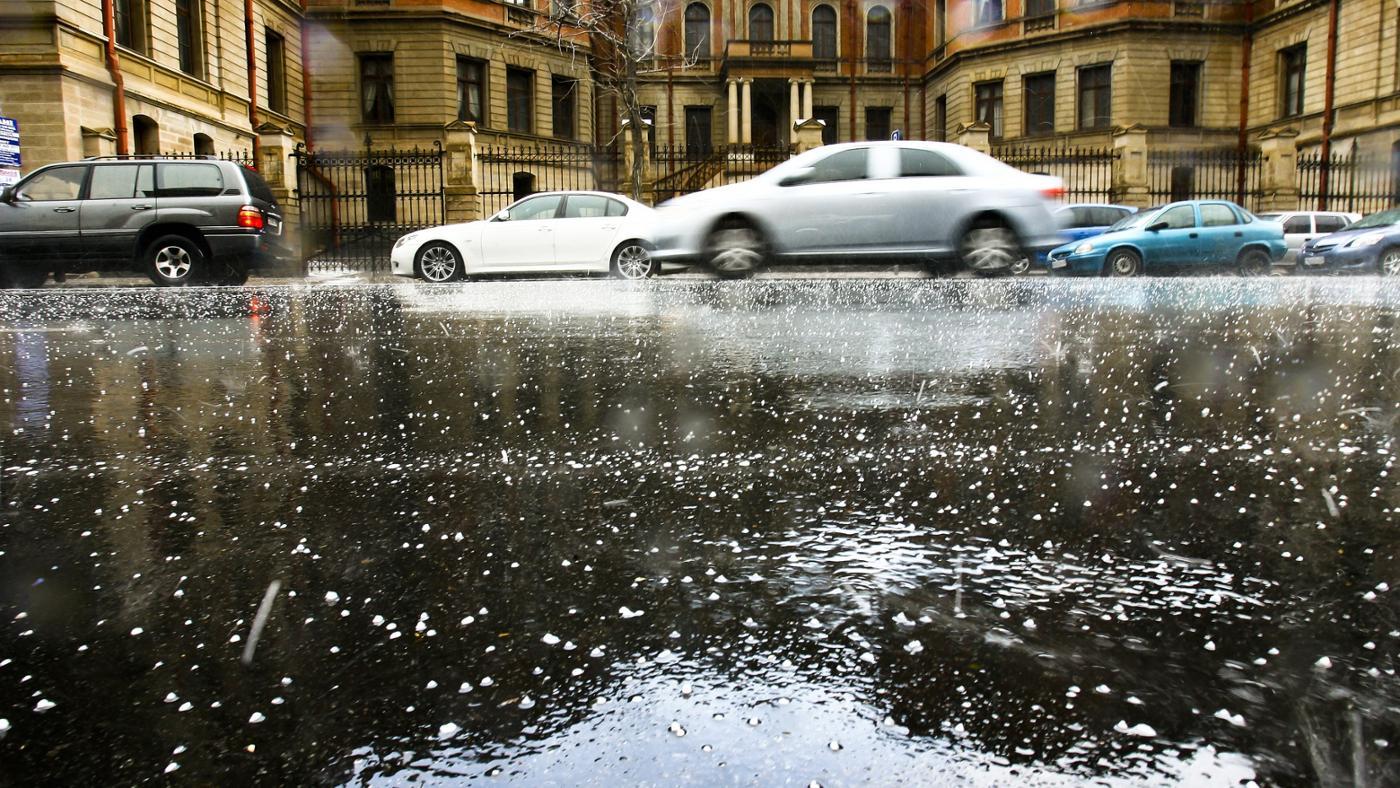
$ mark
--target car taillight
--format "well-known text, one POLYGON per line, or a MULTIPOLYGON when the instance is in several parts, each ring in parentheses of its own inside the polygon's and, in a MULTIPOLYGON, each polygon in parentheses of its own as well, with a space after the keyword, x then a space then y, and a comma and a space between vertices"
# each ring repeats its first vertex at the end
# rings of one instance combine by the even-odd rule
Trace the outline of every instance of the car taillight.
POLYGON ((254 206, 246 205, 240 208, 237 221, 238 226, 256 230, 261 230, 264 226, 264 217, 262 212, 254 206))
POLYGON ((1044 188, 1040 192, 1045 199, 1056 200, 1063 198, 1065 194, 1065 189, 1060 185, 1044 188))

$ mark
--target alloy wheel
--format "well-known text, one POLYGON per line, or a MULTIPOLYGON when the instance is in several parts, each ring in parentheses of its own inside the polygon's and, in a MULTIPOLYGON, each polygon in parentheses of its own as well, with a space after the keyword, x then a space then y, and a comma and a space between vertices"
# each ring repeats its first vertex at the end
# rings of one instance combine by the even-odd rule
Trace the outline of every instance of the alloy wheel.
POLYGON ((753 228, 746 226, 731 226, 714 231, 710 239, 710 264, 719 273, 732 275, 748 273, 757 269, 761 264, 763 257, 763 247, 761 238, 753 228))
POLYGON ((1010 273, 1017 276, 1024 275, 1029 272, 1031 266, 1030 261, 1027 257, 1021 257, 1011 264, 1010 273))
POLYGON ((162 248, 158 251, 154 259, 154 266, 161 276, 172 281, 178 281, 183 279, 189 274, 192 264, 189 253, 180 246, 171 245, 162 248))
POLYGON ((965 234, 960 245, 961 257, 970 268, 977 271, 993 272, 1003 270, 1009 270, 1022 255, 1015 235, 1008 227, 998 225, 973 228, 965 234))
POLYGON ((431 282, 438 283, 451 281, 457 273, 458 267, 458 261, 455 254, 449 249, 444 246, 433 246, 423 252, 420 263, 424 278, 431 282))
POLYGON ((618 275, 624 279, 634 280, 646 278, 651 273, 652 264, 649 252, 639 244, 628 244, 617 253, 616 268, 618 275))
POLYGON ((1389 250, 1382 256, 1380 268, 1383 275, 1388 276, 1395 276, 1400 275, 1400 250, 1389 250))

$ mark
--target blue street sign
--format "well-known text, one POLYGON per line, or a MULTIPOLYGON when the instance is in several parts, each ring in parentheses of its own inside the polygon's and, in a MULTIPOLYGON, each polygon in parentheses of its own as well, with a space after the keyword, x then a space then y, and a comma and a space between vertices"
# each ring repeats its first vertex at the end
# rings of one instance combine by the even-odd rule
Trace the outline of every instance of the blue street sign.
POLYGON ((903 139, 903 134, 901 129, 895 129, 891 135, 891 140, 899 141, 903 139))
POLYGON ((0 168, 21 168, 19 125, 15 119, 0 117, 0 168))

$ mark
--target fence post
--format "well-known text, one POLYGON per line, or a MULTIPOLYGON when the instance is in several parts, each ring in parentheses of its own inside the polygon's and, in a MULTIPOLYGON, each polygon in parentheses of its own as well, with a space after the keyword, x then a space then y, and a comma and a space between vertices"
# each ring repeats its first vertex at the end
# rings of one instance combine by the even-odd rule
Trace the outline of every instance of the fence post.
POLYGON ((481 216, 475 175, 477 154, 475 123, 456 120, 444 125, 444 151, 445 159, 443 192, 444 208, 447 223, 460 223, 475 220, 481 216))
POLYGON ((955 130, 955 136, 958 144, 971 148, 985 154, 991 154, 990 136, 991 126, 985 122, 978 121, 971 124, 959 124, 955 130))
POLYGON ((1299 133, 1296 129, 1285 128, 1266 131, 1259 136, 1258 140, 1263 164, 1260 181, 1260 211, 1291 211, 1299 209, 1298 169, 1296 139, 1299 133))
MULTIPOLYGON (((619 185, 619 191, 632 198, 631 181, 635 157, 629 117, 623 117, 621 121, 619 139, 622 149, 623 172, 619 185)), ((654 192, 654 182, 652 173, 650 145, 652 120, 642 118, 642 134, 641 191, 643 197, 654 192)))
POLYGON ((1151 201, 1148 161, 1147 129, 1138 124, 1115 129, 1112 136, 1115 155, 1112 166, 1112 178, 1111 199, 1116 203, 1140 207, 1148 207, 1151 201))
POLYGON ((296 264, 294 273, 302 273, 300 249, 300 233, 292 228, 300 228, 300 206, 298 197, 295 168, 288 164, 297 144, 289 129, 267 121, 256 129, 258 135, 260 160, 254 162, 262 178, 266 181, 283 212, 283 233, 295 253, 296 264))
POLYGON ((824 120, 808 118, 799 120, 794 124, 793 131, 794 147, 797 155, 823 145, 822 135, 825 124, 824 120))

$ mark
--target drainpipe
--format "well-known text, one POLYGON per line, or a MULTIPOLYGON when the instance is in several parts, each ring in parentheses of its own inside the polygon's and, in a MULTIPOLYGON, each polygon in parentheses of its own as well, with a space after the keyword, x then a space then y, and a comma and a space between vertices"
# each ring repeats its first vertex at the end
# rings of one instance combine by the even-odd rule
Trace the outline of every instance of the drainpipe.
POLYGON ((1334 78, 1336 59, 1337 34, 1340 0, 1331 0, 1329 10, 1329 20, 1324 108, 1320 154, 1322 165, 1319 175, 1319 191, 1318 210, 1327 210, 1329 183, 1331 143, 1331 136, 1333 128, 1334 78))
POLYGON ((1243 206, 1246 186, 1246 156, 1248 149, 1248 116, 1253 37, 1253 2, 1246 2, 1246 26, 1243 47, 1242 76, 1241 83, 1239 113, 1237 184, 1237 202, 1243 206))
POLYGON ((116 137, 116 152, 120 155, 129 154, 129 141, 125 100, 124 81, 116 48, 115 35, 115 17, 114 0, 102 0, 103 24, 106 41, 105 48, 106 64, 114 86, 113 101, 114 124, 116 137))
POLYGON ((257 68, 255 42, 254 7, 253 0, 245 0, 244 11, 249 99, 249 117, 252 134, 252 153, 255 166, 260 163, 260 140, 258 132, 257 68))

